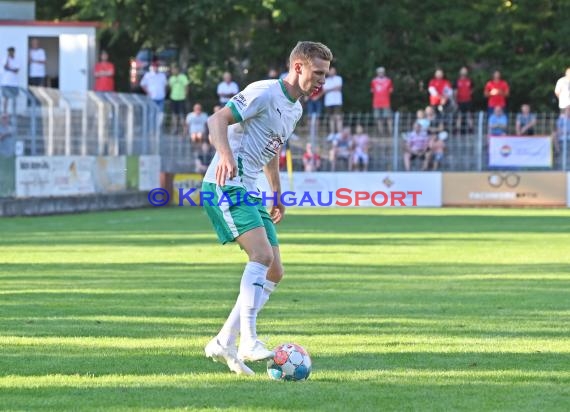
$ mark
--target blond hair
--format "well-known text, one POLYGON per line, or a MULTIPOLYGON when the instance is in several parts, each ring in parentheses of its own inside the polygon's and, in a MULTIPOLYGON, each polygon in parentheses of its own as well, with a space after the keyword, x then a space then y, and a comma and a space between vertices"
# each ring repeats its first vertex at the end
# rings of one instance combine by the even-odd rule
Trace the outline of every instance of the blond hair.
POLYGON ((296 45, 291 52, 289 60, 290 64, 291 65, 295 59, 301 59, 305 61, 310 61, 315 58, 319 58, 328 61, 332 61, 333 57, 332 53, 329 48, 325 45, 321 43, 317 42, 305 41, 299 41, 296 45))

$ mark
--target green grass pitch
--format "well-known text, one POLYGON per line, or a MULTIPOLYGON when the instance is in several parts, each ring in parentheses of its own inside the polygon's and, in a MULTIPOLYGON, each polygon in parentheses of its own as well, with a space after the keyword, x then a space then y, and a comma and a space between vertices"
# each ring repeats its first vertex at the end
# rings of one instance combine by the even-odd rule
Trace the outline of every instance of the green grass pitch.
POLYGON ((270 382, 263 364, 254 364, 255 378, 238 377, 203 356, 203 345, 214 335, 234 303, 246 255, 235 245, 220 246, 202 210, 186 207, 0 220, 0 411, 54 410, 143 411, 149 410, 440 411, 568 411, 570 407, 570 210, 432 209, 290 209, 279 230, 286 277, 259 316, 258 329, 261 337, 267 337, 271 346, 292 340, 306 347, 313 357, 313 374, 307 383, 270 382))

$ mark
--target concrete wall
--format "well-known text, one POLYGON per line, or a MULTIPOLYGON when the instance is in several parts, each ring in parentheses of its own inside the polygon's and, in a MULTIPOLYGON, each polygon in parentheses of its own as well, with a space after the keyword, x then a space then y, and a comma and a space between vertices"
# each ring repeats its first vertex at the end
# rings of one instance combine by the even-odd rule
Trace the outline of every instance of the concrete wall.
POLYGON ((133 209, 137 208, 150 207, 146 192, 127 192, 123 193, 102 194, 83 196, 39 198, 17 199, 0 199, 0 217, 5 216, 28 216, 62 214, 77 213, 95 211, 112 210, 133 209))

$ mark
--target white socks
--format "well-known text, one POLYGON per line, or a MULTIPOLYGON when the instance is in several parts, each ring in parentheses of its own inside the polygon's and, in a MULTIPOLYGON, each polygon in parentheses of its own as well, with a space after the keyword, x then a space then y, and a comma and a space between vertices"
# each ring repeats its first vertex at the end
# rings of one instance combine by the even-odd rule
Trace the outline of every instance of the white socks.
POLYGON ((270 295, 278 284, 264 279, 267 273, 268 267, 255 262, 249 262, 245 268, 240 287, 240 293, 234 306, 217 337, 221 345, 225 347, 234 345, 238 335, 241 331, 242 342, 249 344, 253 343, 257 337, 255 327, 257 314, 266 303, 270 295), (248 296, 246 293, 249 293, 249 302, 258 303, 254 306, 248 305, 243 296, 248 296), (253 283, 264 284, 263 289, 258 286, 254 286, 253 283), (253 280, 255 275, 250 275, 251 271, 258 276, 253 280), (259 276, 263 272, 262 280, 260 283, 259 276), (244 283, 247 290, 245 294, 243 289, 244 283), (253 291, 253 300, 251 293, 253 291), (251 287, 248 287, 248 282, 251 287), (252 309, 255 308, 255 313, 252 309))
POLYGON ((269 267, 256 262, 247 262, 241 281, 240 288, 240 333, 242 341, 251 346, 257 340, 256 325, 257 312, 260 306, 263 289, 269 267))

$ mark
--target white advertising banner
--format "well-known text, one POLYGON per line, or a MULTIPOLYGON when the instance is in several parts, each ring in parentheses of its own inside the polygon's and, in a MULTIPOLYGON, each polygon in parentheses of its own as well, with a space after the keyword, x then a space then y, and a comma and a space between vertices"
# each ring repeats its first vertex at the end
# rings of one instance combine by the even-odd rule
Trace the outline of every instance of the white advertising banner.
POLYGON ((489 165, 492 167, 552 167, 552 139, 548 136, 534 136, 530 137, 512 136, 489 136, 489 165))
POLYGON ((570 171, 566 176, 566 184, 568 187, 566 191, 566 198, 567 196, 566 202, 568 207, 570 207, 570 171))
MULTIPOLYGON (((295 172, 291 183, 287 173, 281 173, 282 199, 286 206, 327 206, 344 207, 348 206, 377 207, 438 207, 442 205, 442 174, 438 172, 410 173, 370 172, 366 173, 328 172, 313 173, 295 172)), ((265 177, 261 174, 258 184, 259 190, 267 193, 271 191, 265 177)))
POLYGON ((126 181, 127 183, 126 170, 127 164, 125 156, 116 156, 114 157, 97 157, 96 160, 94 169, 96 192, 101 193, 107 193, 127 190, 126 189, 126 181))
POLYGON ((154 155, 140 155, 139 158, 139 190, 144 191, 151 190, 160 186, 160 171, 161 163, 160 156, 154 155))
POLYGON ((51 157, 40 156, 42 157, 17 157, 16 162, 16 197, 63 196, 95 193, 95 189, 93 173, 94 169, 95 157, 89 157, 73 156, 51 157))

